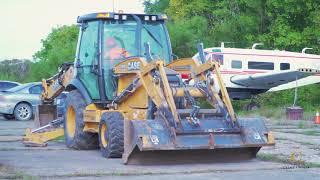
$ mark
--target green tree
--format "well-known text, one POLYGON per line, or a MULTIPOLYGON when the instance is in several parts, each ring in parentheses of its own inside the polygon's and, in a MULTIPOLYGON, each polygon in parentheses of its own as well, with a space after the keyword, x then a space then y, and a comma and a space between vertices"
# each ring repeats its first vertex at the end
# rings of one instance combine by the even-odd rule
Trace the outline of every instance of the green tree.
POLYGON ((147 0, 143 3, 145 7, 144 12, 145 10, 145 12, 150 14, 151 13, 163 13, 166 8, 167 8, 169 4, 169 0, 147 0))
MULTIPOLYGON (((264 49, 276 49, 300 52, 305 47, 309 47, 313 48, 312 52, 320 55, 320 0, 214 0, 155 0, 157 1, 147 0, 145 4, 145 10, 149 13, 166 13, 169 17, 168 27, 174 53, 181 57, 191 57, 196 51, 195 44, 200 41, 204 42, 206 47, 210 47, 218 45, 222 42, 231 42, 234 47, 250 47, 253 43, 258 42, 264 43, 264 49)), ((320 84, 313 85, 299 88, 299 96, 298 105, 311 109, 320 106, 320 84)), ((278 92, 263 94, 260 99, 263 104, 277 106, 289 105, 293 103, 294 90, 287 90, 278 92)))
POLYGON ((63 63, 73 61, 75 57, 76 46, 77 42, 79 29, 75 24, 70 26, 64 26, 56 28, 53 28, 51 33, 42 41, 42 49, 35 53, 33 57, 35 61, 31 67, 31 71, 27 79, 29 81, 38 81, 43 78, 47 78, 51 76, 57 72, 57 68, 63 63))

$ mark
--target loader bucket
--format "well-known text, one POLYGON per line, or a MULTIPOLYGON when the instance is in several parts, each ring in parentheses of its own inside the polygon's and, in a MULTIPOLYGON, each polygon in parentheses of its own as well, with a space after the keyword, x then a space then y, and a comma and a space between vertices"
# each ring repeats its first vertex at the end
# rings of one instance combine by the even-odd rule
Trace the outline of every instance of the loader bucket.
POLYGON ((35 123, 36 127, 40 127, 44 126, 48 124, 52 121, 56 119, 57 119, 57 107, 56 105, 44 104, 42 105, 38 105, 36 108, 35 119, 35 123))
POLYGON ((161 119, 149 120, 139 120, 125 121, 124 142, 124 149, 123 160, 125 164, 131 164, 166 163, 212 162, 238 160, 254 158, 262 146, 274 145, 274 140, 271 132, 268 131, 262 119, 238 119, 238 123, 237 127, 231 127, 230 123, 226 121, 221 117, 201 119, 199 127, 192 125, 186 120, 181 120, 182 129, 173 134, 173 128, 168 128, 165 122, 161 119), (155 159, 154 156, 156 156, 156 162, 152 161, 155 159))

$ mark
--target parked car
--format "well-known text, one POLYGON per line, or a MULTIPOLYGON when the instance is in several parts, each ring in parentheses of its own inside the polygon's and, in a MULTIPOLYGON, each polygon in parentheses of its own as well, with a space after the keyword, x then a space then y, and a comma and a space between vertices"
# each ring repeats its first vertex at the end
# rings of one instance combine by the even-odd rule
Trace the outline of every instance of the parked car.
POLYGON ((7 90, 9 89, 20 85, 20 83, 11 81, 0 81, 0 91, 7 90))
POLYGON ((0 94, 0 114, 4 114, 2 115, 7 119, 14 119, 22 121, 30 120, 33 116, 33 110, 37 105, 41 103, 40 95, 42 91, 42 86, 40 82, 32 82, 34 83, 29 83, 20 85, 10 89, 1 91, 0 94))

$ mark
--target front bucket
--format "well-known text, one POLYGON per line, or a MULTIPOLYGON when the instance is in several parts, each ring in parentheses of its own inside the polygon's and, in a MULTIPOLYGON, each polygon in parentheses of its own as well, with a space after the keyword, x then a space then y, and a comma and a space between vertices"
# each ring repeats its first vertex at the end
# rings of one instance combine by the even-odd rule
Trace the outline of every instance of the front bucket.
POLYGON ((56 105, 44 104, 42 105, 38 105, 36 108, 35 119, 35 123, 36 127, 40 127, 44 126, 48 124, 52 121, 56 119, 57 119, 57 107, 56 105))
POLYGON ((213 119, 202 119, 200 125, 196 127, 192 126, 186 120, 182 120, 182 128, 175 134, 174 129, 167 127, 163 120, 141 120, 125 121, 124 144, 124 149, 123 160, 125 164, 141 164, 156 163, 165 164, 173 162, 175 163, 208 162, 233 161, 254 158, 262 146, 274 145, 273 137, 269 135, 268 131, 261 119, 239 119, 237 128, 233 128, 229 127, 228 123, 222 119, 217 118, 213 119))

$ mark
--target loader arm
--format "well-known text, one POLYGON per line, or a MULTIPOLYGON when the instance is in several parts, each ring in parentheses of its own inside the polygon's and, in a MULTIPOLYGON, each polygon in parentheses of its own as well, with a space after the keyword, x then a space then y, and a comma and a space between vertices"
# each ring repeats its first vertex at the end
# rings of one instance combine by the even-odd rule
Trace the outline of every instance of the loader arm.
MULTIPOLYGON (((261 146, 273 145, 274 141, 272 135, 264 125, 262 119, 238 119, 235 115, 231 102, 219 71, 219 64, 213 61, 207 61, 202 65, 191 59, 179 60, 165 66, 162 60, 157 60, 147 63, 143 58, 133 58, 122 62, 116 65, 113 72, 118 76, 120 82, 126 79, 126 85, 121 84, 121 89, 115 99, 112 111, 121 110, 126 118, 124 122, 124 152, 122 156, 124 163, 129 163, 134 162, 140 158, 144 157, 143 152, 147 151, 188 150, 196 150, 231 149, 244 148, 246 153, 255 155, 261 146), (132 119, 129 111, 125 109, 122 105, 132 101, 137 96, 141 95, 142 91, 145 97, 144 101, 151 100, 156 107, 156 111, 152 112, 155 116, 142 116, 132 119), (183 69, 185 73, 190 73, 192 77, 195 81, 194 85, 184 84, 173 85, 172 75, 180 77, 178 69, 183 69), (204 98, 212 105, 212 109, 202 109, 195 104, 190 103, 196 98, 204 98), (182 105, 177 104, 179 99, 184 99, 186 103, 182 105), (220 88, 221 95, 215 87, 216 83, 220 88), (138 65, 132 71, 131 64, 138 65)), ((140 108, 135 111, 149 111, 148 108, 140 108)), ((131 107, 137 103, 135 101, 131 107)))
POLYGON ((44 79, 42 80, 42 84, 43 90, 41 96, 41 100, 42 100, 44 104, 51 103, 53 102, 56 97, 60 95, 60 93, 64 90, 66 86, 70 81, 72 77, 73 71, 73 63, 63 63, 59 68, 59 72, 53 76, 48 79, 44 79))
POLYGON ((211 92, 212 99, 208 102, 212 105, 216 103, 220 104, 220 106, 225 105, 229 114, 231 119, 236 122, 236 117, 234 111, 230 98, 228 94, 219 69, 219 64, 216 62, 211 60, 207 61, 203 64, 199 64, 196 60, 190 58, 186 58, 184 59, 180 59, 173 62, 166 66, 182 74, 189 74, 191 75, 191 79, 193 79, 197 82, 202 81, 208 81, 208 75, 212 75, 213 73, 216 75, 218 84, 220 88, 220 91, 222 99, 222 101, 220 97, 217 90, 212 86, 214 83, 213 79, 209 81, 213 84, 209 87, 208 87, 210 94, 211 92))

